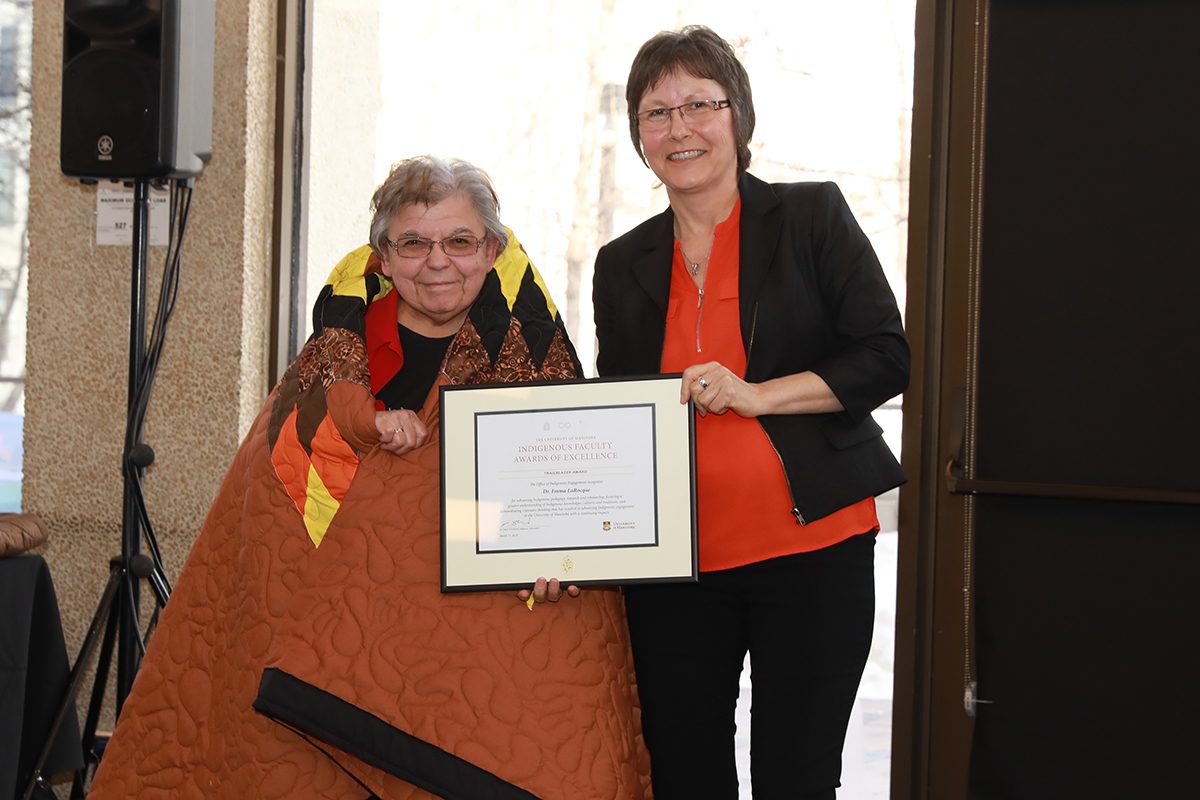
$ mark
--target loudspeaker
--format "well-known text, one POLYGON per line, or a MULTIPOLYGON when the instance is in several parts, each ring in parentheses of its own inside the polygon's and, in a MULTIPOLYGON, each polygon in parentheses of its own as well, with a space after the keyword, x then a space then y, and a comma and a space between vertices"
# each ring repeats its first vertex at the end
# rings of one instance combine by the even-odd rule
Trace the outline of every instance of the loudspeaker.
POLYGON ((215 0, 64 0, 64 66, 63 71, 60 162, 63 174, 83 178, 183 178, 197 175, 211 156, 215 22, 215 0))

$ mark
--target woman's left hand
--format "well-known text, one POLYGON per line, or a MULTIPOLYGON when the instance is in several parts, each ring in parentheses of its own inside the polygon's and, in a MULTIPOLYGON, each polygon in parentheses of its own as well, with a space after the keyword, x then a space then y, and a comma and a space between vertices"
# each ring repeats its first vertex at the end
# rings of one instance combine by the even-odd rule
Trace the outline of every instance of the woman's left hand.
POLYGON ((752 418, 764 413, 761 385, 746 382, 720 363, 714 361, 688 367, 683 373, 680 401, 685 404, 689 399, 694 401, 697 411, 703 416, 711 412, 719 415, 731 410, 740 416, 752 418))
POLYGON ((552 578, 548 580, 540 576, 536 581, 532 590, 524 589, 520 590, 517 595, 521 601, 528 603, 531 597, 534 603, 551 602, 557 602, 564 594, 571 597, 579 597, 581 589, 574 585, 567 585, 564 590, 557 578, 552 578))
POLYGON ((682 374, 681 404, 692 398, 701 417, 710 412, 720 415, 731 409, 740 416, 750 418, 772 414, 808 414, 841 412, 843 406, 826 382, 814 372, 808 371, 775 378, 759 383, 746 382, 717 361, 689 366, 682 374))

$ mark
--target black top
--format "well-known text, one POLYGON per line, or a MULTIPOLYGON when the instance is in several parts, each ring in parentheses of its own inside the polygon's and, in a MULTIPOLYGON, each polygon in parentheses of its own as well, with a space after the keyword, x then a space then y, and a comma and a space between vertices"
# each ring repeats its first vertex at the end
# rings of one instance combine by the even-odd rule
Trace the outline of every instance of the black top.
POLYGON ((404 360, 402 369, 377 393, 377 398, 385 404, 388 409, 398 409, 402 408, 417 409, 421 408, 436 379, 447 350, 455 335, 437 338, 429 338, 415 332, 402 325, 398 325, 399 336, 404 360))

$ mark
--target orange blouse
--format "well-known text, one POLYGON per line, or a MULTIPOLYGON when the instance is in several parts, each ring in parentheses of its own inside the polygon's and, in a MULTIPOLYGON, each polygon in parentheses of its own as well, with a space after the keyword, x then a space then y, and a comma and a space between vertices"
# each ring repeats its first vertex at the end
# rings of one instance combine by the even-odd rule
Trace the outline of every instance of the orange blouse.
MULTIPOLYGON (((726 569, 781 556, 820 549, 878 527, 874 498, 869 497, 801 527, 790 512, 793 502, 780 459, 759 422, 729 412, 696 418, 697 499, 700 570, 707 571, 726 569)), ((746 375, 746 356, 740 332, 739 289, 740 199, 727 219, 716 228, 703 291, 699 290, 688 272, 676 240, 661 368, 663 373, 678 372, 693 364, 717 361, 739 376, 746 375)))

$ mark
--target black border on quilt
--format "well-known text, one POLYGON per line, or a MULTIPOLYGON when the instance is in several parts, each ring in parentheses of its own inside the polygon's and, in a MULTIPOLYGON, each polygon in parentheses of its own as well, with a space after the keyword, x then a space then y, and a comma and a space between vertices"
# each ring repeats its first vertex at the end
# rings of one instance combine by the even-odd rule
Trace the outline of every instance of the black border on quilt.
POLYGON ((367 763, 447 800, 539 800, 536 796, 461 758, 395 727, 367 711, 277 668, 265 668, 253 706, 259 713, 347 752, 367 763))

